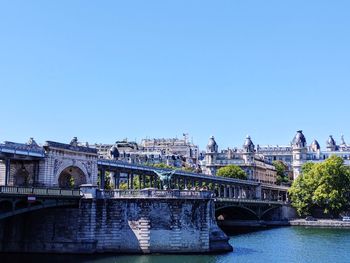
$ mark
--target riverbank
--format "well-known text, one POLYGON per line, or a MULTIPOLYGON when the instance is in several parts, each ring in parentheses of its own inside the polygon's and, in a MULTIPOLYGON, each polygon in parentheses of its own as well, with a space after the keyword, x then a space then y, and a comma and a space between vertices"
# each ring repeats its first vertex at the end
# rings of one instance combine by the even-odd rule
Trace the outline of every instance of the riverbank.
POLYGON ((350 222, 346 222, 341 220, 329 219, 318 219, 315 221, 307 221, 304 219, 296 219, 294 220, 290 220, 289 223, 290 226, 305 226, 309 227, 326 228, 349 228, 350 230, 350 222))
POLYGON ((350 222, 345 222, 341 220, 337 219, 316 219, 316 221, 308 221, 304 219, 294 219, 287 221, 274 221, 252 220, 234 220, 218 221, 218 224, 225 232, 230 234, 242 231, 243 233, 248 232, 252 229, 261 229, 278 227, 291 226, 299 226, 321 228, 345 228, 350 229, 350 222))

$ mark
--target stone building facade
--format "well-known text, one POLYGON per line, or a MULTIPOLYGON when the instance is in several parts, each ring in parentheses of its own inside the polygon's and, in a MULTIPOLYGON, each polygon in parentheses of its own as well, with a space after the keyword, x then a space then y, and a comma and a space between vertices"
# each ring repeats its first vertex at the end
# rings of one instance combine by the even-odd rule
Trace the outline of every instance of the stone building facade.
POLYGON ((257 153, 263 155, 268 161, 280 160, 287 164, 293 172, 293 179, 297 178, 300 174, 302 165, 307 162, 321 162, 333 155, 343 158, 345 165, 350 166, 350 145, 346 144, 343 136, 341 136, 341 143, 338 145, 331 134, 326 142, 326 149, 322 151, 319 143, 317 140, 313 140, 308 146, 306 138, 301 130, 298 130, 291 143, 287 146, 257 146, 257 153))
POLYGON ((222 167, 229 165, 236 165, 240 167, 245 171, 248 176, 248 179, 263 183, 272 184, 276 183, 276 170, 272 163, 266 160, 263 155, 256 154, 255 146, 250 137, 251 136, 247 136, 242 149, 231 149, 223 150, 219 152, 217 144, 213 136, 209 140, 206 151, 205 158, 201 163, 203 171, 207 174, 212 175, 216 175, 217 170, 222 167))
POLYGON ((155 164, 164 163, 164 164, 176 167, 186 167, 197 168, 199 151, 198 146, 188 142, 187 137, 183 139, 172 138, 170 139, 143 139, 140 144, 134 142, 130 142, 126 140, 118 141, 114 144, 95 144, 94 146, 97 150, 100 158, 111 159, 115 159, 129 163, 142 164, 155 164))

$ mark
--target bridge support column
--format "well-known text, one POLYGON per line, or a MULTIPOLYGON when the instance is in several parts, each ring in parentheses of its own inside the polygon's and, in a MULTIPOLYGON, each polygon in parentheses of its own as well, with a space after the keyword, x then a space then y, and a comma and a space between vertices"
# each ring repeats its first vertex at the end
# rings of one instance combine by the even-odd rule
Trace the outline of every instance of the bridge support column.
POLYGON ((5 166, 5 186, 7 186, 9 182, 10 177, 10 173, 11 165, 10 159, 6 159, 5 166))
POLYGON ((120 172, 115 172, 114 177, 114 187, 115 189, 119 189, 120 185, 120 172))
POLYGON ((198 187, 201 188, 203 184, 202 180, 199 180, 198 183, 198 187))
POLYGON ((114 179, 115 177, 114 173, 115 175, 115 173, 109 170, 109 178, 111 186, 113 186, 114 189, 115 187, 115 179, 114 179))
POLYGON ((37 186, 36 185, 39 180, 39 166, 40 168, 39 164, 39 160, 37 163, 36 161, 33 165, 33 186, 37 186))
POLYGON ((224 198, 227 198, 227 185, 224 185, 224 198))
POLYGON ((142 178, 142 182, 143 188, 146 188, 146 177, 143 173, 142 178))
POLYGON ((159 189, 158 181, 158 177, 156 176, 153 177, 154 181, 154 187, 159 189))
POLYGON ((106 172, 104 168, 103 167, 100 171, 100 189, 104 189, 105 187, 105 172, 106 172))
POLYGON ((185 176, 184 181, 184 190, 188 190, 187 185, 187 179, 185 176))
POLYGON ((258 199, 262 199, 262 190, 261 185, 260 185, 256 187, 255 190, 255 198, 258 199))
POLYGON ((131 173, 130 178, 130 189, 134 189, 133 180, 134 182, 134 175, 135 174, 131 173))
POLYGON ((229 196, 227 197, 232 198, 232 187, 233 186, 229 185, 229 196))

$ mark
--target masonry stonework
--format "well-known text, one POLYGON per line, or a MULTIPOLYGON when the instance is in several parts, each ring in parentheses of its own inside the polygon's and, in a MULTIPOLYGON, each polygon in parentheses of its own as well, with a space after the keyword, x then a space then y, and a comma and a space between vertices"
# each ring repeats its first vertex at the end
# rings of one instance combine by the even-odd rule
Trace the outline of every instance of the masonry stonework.
POLYGON ((122 253, 198 253, 230 251, 232 247, 228 244, 228 238, 217 225, 214 216, 214 204, 212 200, 203 199, 197 200, 171 199, 109 199, 105 200, 81 199, 79 207, 46 209, 13 217, 0 221, 0 252, 33 252, 56 253, 101 253, 105 252, 122 253))

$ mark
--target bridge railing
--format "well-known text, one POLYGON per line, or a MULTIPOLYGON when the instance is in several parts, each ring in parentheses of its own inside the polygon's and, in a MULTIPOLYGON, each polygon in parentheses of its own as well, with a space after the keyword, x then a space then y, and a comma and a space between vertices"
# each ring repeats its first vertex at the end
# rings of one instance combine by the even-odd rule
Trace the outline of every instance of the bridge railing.
POLYGON ((0 186, 0 194, 4 194, 23 195, 29 195, 48 196, 52 196, 73 197, 81 197, 82 195, 80 190, 78 189, 69 189, 49 188, 27 187, 5 186, 0 186))
POLYGON ((103 190, 105 191, 98 190, 97 198, 164 198, 197 199, 207 199, 212 197, 212 192, 208 191, 196 191, 174 190, 157 190, 144 189, 140 190, 103 190))
POLYGON ((283 201, 267 200, 257 199, 253 199, 235 198, 215 198, 215 201, 223 202, 227 202, 244 203, 253 203, 270 204, 280 204, 278 205, 289 203, 285 201, 283 201))

